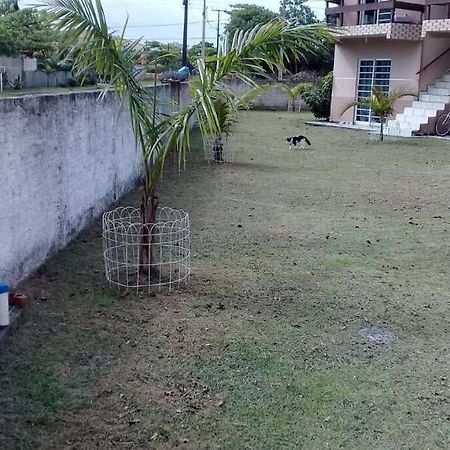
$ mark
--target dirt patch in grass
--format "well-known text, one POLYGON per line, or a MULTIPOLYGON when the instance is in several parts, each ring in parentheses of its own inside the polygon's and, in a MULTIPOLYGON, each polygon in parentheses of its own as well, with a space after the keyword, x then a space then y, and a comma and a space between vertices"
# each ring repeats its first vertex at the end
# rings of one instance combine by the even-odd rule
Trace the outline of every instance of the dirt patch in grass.
MULTIPOLYGON (((304 126, 304 114, 250 112, 244 116, 237 130, 236 162, 226 165, 208 167, 199 151, 194 152, 186 172, 169 172, 161 185, 161 203, 189 210, 193 225, 193 273, 191 290, 153 296, 121 295, 104 286, 100 229, 98 222, 23 284, 22 289, 32 297, 25 323, 2 354, 0 370, 0 447, 17 449, 166 448, 450 448, 449 328, 450 300, 449 290, 450 154, 446 142, 430 139, 390 141, 380 145, 364 133, 304 126), (284 137, 304 132, 314 144, 309 150, 288 152, 284 137), (386 346, 363 338, 365 329, 386 329, 396 337, 386 346)), ((138 192, 121 200, 125 204, 138 204, 138 192)))

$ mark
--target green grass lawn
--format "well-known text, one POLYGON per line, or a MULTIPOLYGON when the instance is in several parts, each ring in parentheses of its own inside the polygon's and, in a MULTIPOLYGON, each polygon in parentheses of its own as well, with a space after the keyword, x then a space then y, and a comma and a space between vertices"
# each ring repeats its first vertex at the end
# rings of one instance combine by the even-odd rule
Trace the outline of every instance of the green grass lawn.
MULTIPOLYGON (((169 171, 160 188, 161 204, 189 210, 193 228, 193 275, 190 289, 170 295, 121 295, 104 286, 100 223, 96 223, 20 287, 32 298, 25 321, 2 354, 0 369, 0 449, 119 449, 180 448, 268 449, 289 448, 322 449, 450 449, 450 284, 449 280, 450 216, 450 150, 446 141, 423 139, 376 142, 363 132, 304 126, 305 114, 246 112, 232 139, 237 150, 234 164, 209 167, 197 148, 184 172, 169 171), (372 327, 384 327, 398 338, 389 345, 366 344, 359 331, 372 327), (288 151, 285 136, 305 133, 314 145, 305 151, 288 151)), ((138 204, 138 191, 121 200, 123 204, 138 204)))

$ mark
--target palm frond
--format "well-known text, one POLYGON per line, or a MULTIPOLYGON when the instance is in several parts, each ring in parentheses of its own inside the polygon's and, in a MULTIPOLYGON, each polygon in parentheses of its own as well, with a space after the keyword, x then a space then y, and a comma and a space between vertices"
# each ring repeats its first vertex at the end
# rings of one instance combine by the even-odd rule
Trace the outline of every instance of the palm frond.
POLYGON ((58 28, 65 32, 67 44, 75 48, 74 55, 74 71, 83 76, 92 71, 107 78, 102 94, 103 96, 112 88, 122 100, 126 98, 132 125, 137 141, 141 148, 144 156, 146 146, 154 123, 153 114, 157 113, 154 107, 155 97, 144 88, 136 78, 136 66, 140 57, 139 40, 127 42, 124 38, 126 27, 126 22, 120 37, 114 36, 109 30, 103 8, 100 0, 44 0, 40 5, 53 15, 58 28))
POLYGON ((308 84, 306 83, 300 83, 292 87, 285 84, 280 84, 280 87, 285 91, 289 98, 293 101, 297 100, 298 97, 302 92, 308 84))
POLYGON ((341 115, 351 108, 356 107, 371 108, 380 118, 386 118, 392 116, 395 111, 395 104, 399 99, 410 96, 415 97, 418 95, 406 89, 402 88, 392 90, 388 93, 385 93, 380 86, 374 86, 372 89, 372 95, 367 97, 362 97, 348 103, 342 110, 341 115))
POLYGON ((55 17, 58 28, 64 31, 71 46, 77 48, 74 52, 74 68, 81 74, 94 71, 107 79, 104 92, 113 89, 128 106, 133 129, 143 154, 147 186, 153 185, 163 172, 166 156, 172 150, 178 153, 180 167, 184 165, 190 146, 190 131, 193 120, 197 118, 202 135, 218 135, 229 131, 235 122, 239 110, 248 107, 252 101, 261 91, 253 76, 266 77, 266 68, 283 68, 290 58, 300 59, 304 53, 316 50, 327 43, 335 40, 332 31, 321 25, 296 26, 277 20, 235 34, 230 45, 225 41, 217 56, 198 62, 198 78, 192 81, 192 103, 168 119, 160 115, 156 106, 156 89, 149 93, 136 78, 136 63, 140 58, 139 41, 128 41, 124 39, 126 26, 119 38, 110 32, 100 0, 43 0, 41 4, 55 17), (236 77, 252 88, 246 94, 239 96, 225 88, 227 77, 236 77))

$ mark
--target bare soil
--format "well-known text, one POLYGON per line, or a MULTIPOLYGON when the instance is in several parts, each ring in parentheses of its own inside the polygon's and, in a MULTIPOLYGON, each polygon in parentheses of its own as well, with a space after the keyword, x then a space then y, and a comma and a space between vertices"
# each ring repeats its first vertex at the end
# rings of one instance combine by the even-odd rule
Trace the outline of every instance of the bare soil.
MULTIPOLYGON (((305 114, 251 112, 244 115, 234 136, 236 155, 234 164, 208 166, 197 148, 184 171, 169 170, 160 188, 161 204, 190 210, 193 227, 193 272, 191 289, 170 295, 125 295, 111 290, 104 284, 100 223, 96 223, 65 250, 54 257, 19 288, 31 297, 25 322, 0 357, 0 449, 163 449, 176 448, 271 449, 275 448, 420 449, 450 448, 450 294, 449 290, 450 150, 448 142, 432 139, 398 140, 381 144, 361 132, 304 126, 305 114), (288 151, 285 136, 305 133, 314 145, 305 151, 288 151)), ((121 200, 123 204, 138 204, 138 191, 121 200)))

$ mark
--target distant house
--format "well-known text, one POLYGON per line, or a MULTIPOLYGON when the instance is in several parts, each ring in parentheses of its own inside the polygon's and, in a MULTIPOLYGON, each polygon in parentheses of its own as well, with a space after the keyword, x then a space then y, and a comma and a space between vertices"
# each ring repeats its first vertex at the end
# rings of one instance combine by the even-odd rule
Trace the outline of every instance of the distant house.
POLYGON ((340 42, 335 46, 334 79, 331 112, 331 119, 365 125, 376 124, 380 119, 368 108, 354 108, 341 115, 344 106, 356 98, 371 95, 372 86, 379 86, 386 92, 394 88, 407 88, 414 92, 421 92, 419 99, 415 101, 405 100, 398 102, 396 118, 388 122, 387 133, 393 135, 408 136, 433 130, 436 117, 449 108, 450 98, 450 77, 447 73, 450 69, 450 0, 416 0, 411 2, 392 0, 383 1, 369 0, 327 0, 326 14, 327 22, 338 29, 340 42))

